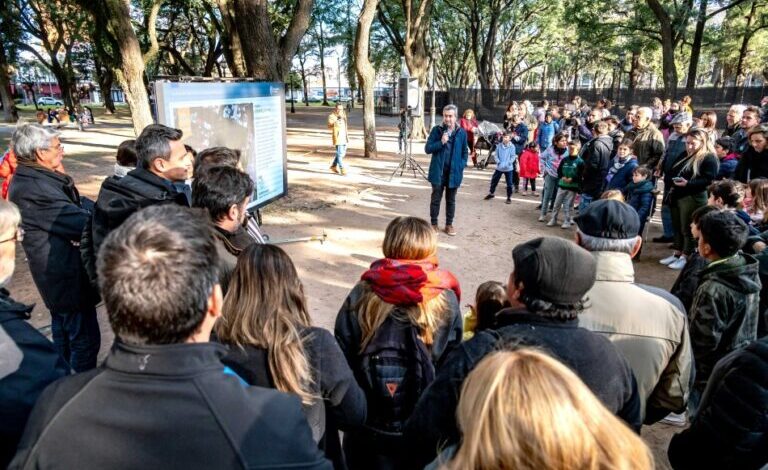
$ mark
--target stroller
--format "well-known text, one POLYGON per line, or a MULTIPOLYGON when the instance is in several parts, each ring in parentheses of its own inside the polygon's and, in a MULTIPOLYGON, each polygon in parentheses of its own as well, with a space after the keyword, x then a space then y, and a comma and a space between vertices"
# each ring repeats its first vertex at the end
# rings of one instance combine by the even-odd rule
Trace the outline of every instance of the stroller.
POLYGON ((502 128, 498 125, 489 121, 483 121, 478 124, 477 132, 475 134, 475 144, 474 148, 477 153, 477 161, 476 168, 483 170, 490 164, 496 164, 495 154, 496 146, 501 142, 503 133, 502 128), (484 149, 486 153, 484 157, 483 153, 484 149))

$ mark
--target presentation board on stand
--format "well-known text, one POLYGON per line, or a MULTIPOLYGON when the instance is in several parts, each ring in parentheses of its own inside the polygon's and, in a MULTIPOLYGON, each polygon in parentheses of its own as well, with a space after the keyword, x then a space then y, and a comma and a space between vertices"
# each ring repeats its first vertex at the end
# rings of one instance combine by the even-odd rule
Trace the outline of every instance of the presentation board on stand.
POLYGON ((157 119, 158 123, 183 130, 183 141, 198 151, 211 147, 224 146, 240 150, 243 169, 250 175, 255 184, 254 194, 248 207, 252 209, 260 208, 285 195, 287 190, 287 158, 284 84, 277 82, 234 81, 185 81, 159 80, 154 82, 154 93, 157 119))

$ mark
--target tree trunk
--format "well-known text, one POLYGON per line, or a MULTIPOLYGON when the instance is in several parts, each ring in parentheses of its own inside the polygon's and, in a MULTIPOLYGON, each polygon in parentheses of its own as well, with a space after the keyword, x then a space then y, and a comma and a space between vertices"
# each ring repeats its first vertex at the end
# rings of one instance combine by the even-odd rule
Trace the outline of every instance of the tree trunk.
POLYGON ((700 4, 694 37, 691 49, 691 54, 686 85, 686 93, 691 94, 696 86, 697 76, 697 71, 703 39, 703 35, 707 18, 707 13, 708 0, 700 0, 700 4))
POLYGON ((743 87, 745 81, 744 66, 744 62, 748 49, 748 45, 752 35, 751 27, 755 14, 757 2, 753 0, 748 16, 746 18, 746 22, 745 31, 740 50, 736 71, 736 79, 734 86, 733 98, 732 102, 737 102, 736 98, 738 94, 738 89, 743 87))
POLYGON ((113 34, 118 38, 119 50, 121 59, 117 78, 123 90, 132 115, 133 124, 136 135, 140 134, 145 127, 153 123, 147 91, 144 82, 144 65, 140 45, 132 25, 128 0, 105 0, 103 4, 108 16, 107 21, 113 34))
POLYGON ((543 97, 546 97, 547 85, 546 81, 547 71, 548 68, 546 64, 544 64, 541 75, 541 80, 540 87, 542 94, 543 97))
MULTIPOLYGON (((425 90, 430 59, 430 52, 427 47, 426 40, 429 30, 430 19, 432 10, 433 0, 421 0, 416 11, 414 11, 414 0, 404 0, 405 7, 406 33, 404 48, 404 54, 411 78, 418 78, 419 92, 423 108, 425 90)), ((413 138, 421 139, 427 136, 424 120, 426 110, 422 109, 422 115, 413 118, 411 130, 413 138)))
POLYGON ((375 119, 374 86, 375 82, 375 71, 369 59, 370 28, 375 16, 378 0, 364 0, 359 19, 355 41, 355 59, 356 69, 360 79, 360 84, 363 91, 363 119, 364 141, 364 157, 369 158, 375 158, 377 154, 375 119))
POLYGON ((221 38, 223 45, 224 56, 231 73, 235 77, 246 77, 245 61, 239 34, 235 24, 236 15, 232 5, 233 0, 218 0, 218 4, 222 19, 222 25, 221 38))
POLYGON ((323 97, 322 106, 329 106, 327 98, 327 78, 325 64, 325 39, 323 27, 321 22, 318 22, 318 25, 317 25, 319 33, 318 39, 318 47, 320 63, 322 82, 322 89, 323 97))
MULTIPOLYGON (((630 68, 627 92, 624 98, 625 108, 629 108, 634 102, 635 93, 641 74, 641 58, 642 52, 639 48, 633 50, 630 60, 630 68)), ((616 105, 618 106, 621 104, 617 102, 616 105)))
POLYGON ((677 90, 677 72, 675 62, 675 51, 674 30, 671 19, 659 0, 646 0, 649 7, 658 21, 662 42, 662 71, 665 94, 671 98, 675 99, 677 90))
POLYGON ((3 121, 9 123, 14 123, 18 121, 18 113, 11 92, 10 83, 11 85, 9 70, 4 47, 0 47, 0 97, 3 107, 3 121))

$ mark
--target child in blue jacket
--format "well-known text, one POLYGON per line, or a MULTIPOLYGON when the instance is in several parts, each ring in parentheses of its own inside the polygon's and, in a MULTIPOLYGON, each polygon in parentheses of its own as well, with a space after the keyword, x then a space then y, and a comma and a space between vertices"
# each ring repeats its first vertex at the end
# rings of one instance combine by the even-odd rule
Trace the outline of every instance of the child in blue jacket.
POLYGON ((512 134, 509 132, 505 132, 502 139, 502 143, 496 147, 496 153, 497 165, 491 180, 489 194, 483 199, 488 200, 495 197, 495 190, 500 180, 502 175, 504 175, 506 184, 507 194, 506 204, 511 204, 511 196, 513 193, 513 173, 517 156, 515 147, 512 143, 512 134))
POLYGON ((641 224, 638 234, 642 236, 643 230, 647 220, 650 216, 653 205, 653 200, 655 196, 653 193, 654 185, 650 179, 652 175, 651 171, 643 166, 639 166, 633 172, 633 181, 626 186, 627 203, 634 208, 638 214, 641 224))
POLYGON ((557 122, 554 122, 551 114, 547 113, 545 116, 544 121, 539 124, 537 135, 537 142, 542 151, 548 148, 552 145, 552 140, 559 130, 559 126, 557 122))

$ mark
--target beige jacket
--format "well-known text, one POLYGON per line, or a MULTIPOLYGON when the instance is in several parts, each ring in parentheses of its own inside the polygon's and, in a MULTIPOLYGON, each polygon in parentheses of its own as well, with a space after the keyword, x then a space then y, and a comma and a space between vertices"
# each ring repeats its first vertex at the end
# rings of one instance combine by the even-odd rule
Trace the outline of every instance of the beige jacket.
POLYGON ((663 410, 682 412, 687 404, 692 368, 692 351, 685 314, 664 298, 645 290, 634 283, 634 268, 629 255, 615 252, 593 252, 597 262, 597 275, 595 284, 588 294, 589 306, 579 317, 579 326, 605 336, 625 355, 635 375, 641 399, 641 414, 644 418, 648 409, 663 410))
POLYGON ((327 123, 328 128, 332 130, 332 140, 334 146, 343 145, 348 145, 349 140, 346 115, 344 113, 340 116, 333 112, 329 115, 327 123))

